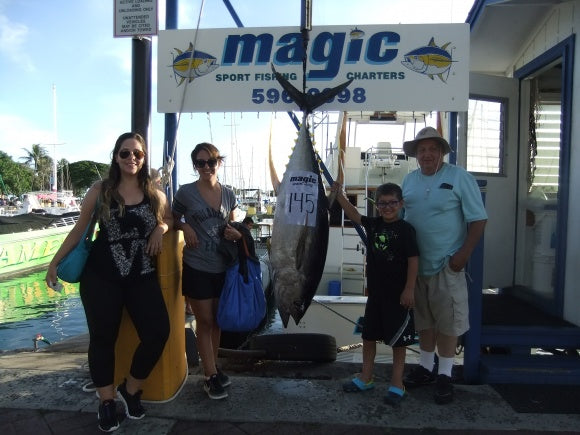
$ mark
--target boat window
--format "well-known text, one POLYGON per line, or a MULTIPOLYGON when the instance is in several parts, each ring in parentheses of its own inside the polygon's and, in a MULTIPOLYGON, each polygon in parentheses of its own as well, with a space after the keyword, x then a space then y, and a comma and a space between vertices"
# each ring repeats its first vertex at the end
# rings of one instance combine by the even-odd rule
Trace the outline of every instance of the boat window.
POLYGON ((471 172, 500 175, 504 174, 503 161, 504 150, 505 108, 505 104, 502 100, 494 99, 473 98, 469 100, 467 131, 467 153, 466 151, 467 162, 466 169, 471 172))

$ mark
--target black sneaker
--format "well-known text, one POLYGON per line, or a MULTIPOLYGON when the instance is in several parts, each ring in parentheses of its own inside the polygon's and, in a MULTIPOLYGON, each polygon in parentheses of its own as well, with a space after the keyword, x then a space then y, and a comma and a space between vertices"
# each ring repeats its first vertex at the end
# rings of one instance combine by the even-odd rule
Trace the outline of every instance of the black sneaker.
POLYGON ((116 405, 114 400, 110 399, 100 403, 98 411, 98 426, 101 431, 106 432, 110 432, 114 431, 119 428, 119 423, 117 417, 116 409, 116 405))
POLYGON ((436 379, 436 383, 434 397, 435 403, 440 404, 445 404, 449 403, 453 401, 454 390, 451 378, 447 375, 439 374, 436 379))
POLYGON ((216 367, 217 372, 217 376, 220 383, 223 388, 227 387, 231 385, 231 381, 228 375, 227 375, 222 371, 218 368, 216 367))
POLYGON ((222 399, 228 397, 228 393, 224 389, 220 382, 217 374, 213 374, 208 379, 204 381, 204 390, 208 395, 210 399, 222 399))
POLYGON ((142 419, 145 415, 145 410, 141 404, 140 398, 143 390, 140 390, 133 395, 129 394, 126 389, 126 379, 122 384, 117 387, 118 397, 123 404, 124 404, 126 416, 131 419, 142 419))
POLYGON ((432 384, 436 381, 436 376, 431 372, 425 368, 423 366, 419 365, 412 370, 405 378, 403 382, 406 388, 412 388, 432 384))

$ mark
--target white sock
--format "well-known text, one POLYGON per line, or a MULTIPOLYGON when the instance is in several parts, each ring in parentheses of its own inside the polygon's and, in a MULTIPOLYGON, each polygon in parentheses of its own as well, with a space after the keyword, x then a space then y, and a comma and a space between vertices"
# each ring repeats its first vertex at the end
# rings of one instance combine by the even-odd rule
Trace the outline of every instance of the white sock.
POLYGON ((454 361, 454 358, 450 358, 444 357, 439 356, 439 359, 438 374, 442 374, 451 377, 452 373, 452 369, 454 361))
POLYGON ((432 371, 434 366, 434 356, 435 352, 428 352, 421 349, 420 352, 420 365, 427 369, 427 370, 432 371))

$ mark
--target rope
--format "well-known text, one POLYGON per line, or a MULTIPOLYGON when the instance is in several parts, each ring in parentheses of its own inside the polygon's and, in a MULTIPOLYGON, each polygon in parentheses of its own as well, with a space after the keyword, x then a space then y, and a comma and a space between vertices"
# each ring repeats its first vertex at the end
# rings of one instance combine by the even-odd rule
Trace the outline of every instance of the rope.
POLYGON ((179 128, 182 113, 185 102, 186 94, 191 75, 191 70, 193 65, 195 49, 197 45, 197 41, 202 13, 205 4, 205 0, 202 0, 199 12, 194 39, 192 44, 191 55, 189 59, 188 70, 187 68, 188 74, 185 81, 180 103, 179 111, 177 115, 176 129, 173 143, 171 149, 171 155, 166 157, 166 160, 161 168, 159 168, 159 172, 161 175, 161 182, 164 187, 169 186, 173 190, 171 174, 175 165, 175 158, 177 138, 177 132, 179 128))
POLYGON ((345 320, 346 320, 356 326, 362 328, 362 325, 348 318, 335 310, 331 308, 327 305, 315 299, 313 299, 313 301, 319 304, 337 315, 345 320))

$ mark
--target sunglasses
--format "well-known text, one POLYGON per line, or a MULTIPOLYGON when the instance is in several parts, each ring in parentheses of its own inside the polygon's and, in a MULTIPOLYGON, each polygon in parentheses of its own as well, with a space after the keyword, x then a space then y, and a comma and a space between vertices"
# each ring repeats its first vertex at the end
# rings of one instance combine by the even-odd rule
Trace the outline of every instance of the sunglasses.
POLYGON ((140 160, 144 158, 145 154, 143 151, 139 150, 136 149, 131 151, 129 150, 123 149, 125 150, 121 150, 118 154, 120 158, 124 159, 128 158, 132 153, 136 159, 140 160))
POLYGON ((385 208, 392 208, 396 207, 399 203, 401 201, 396 200, 392 200, 390 201, 382 202, 382 201, 377 203, 376 206, 376 207, 380 209, 385 208))
POLYGON ((209 168, 214 168, 217 166, 218 160, 213 158, 208 160, 199 159, 195 159, 193 162, 195 166, 195 167, 200 169, 205 167, 206 163, 207 164, 209 168))

